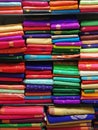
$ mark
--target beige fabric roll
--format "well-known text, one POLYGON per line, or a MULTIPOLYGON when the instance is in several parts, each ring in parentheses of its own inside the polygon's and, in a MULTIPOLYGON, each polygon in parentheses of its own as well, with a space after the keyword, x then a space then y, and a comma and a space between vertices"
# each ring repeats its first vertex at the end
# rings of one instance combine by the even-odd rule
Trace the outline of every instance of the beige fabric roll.
POLYGON ((15 24, 3 25, 0 26, 0 33, 5 32, 20 31, 24 30, 23 29, 22 24, 20 22, 19 24, 15 24))
POLYGON ((94 111, 93 107, 78 107, 80 106, 76 107, 61 107, 63 108, 58 107, 50 106, 48 110, 49 112, 49 114, 54 115, 60 116, 67 115, 75 115, 80 114, 78 115, 85 114, 93 114, 94 112, 94 111))
POLYGON ((52 44, 52 42, 51 38, 27 38, 26 43, 29 44, 52 44))

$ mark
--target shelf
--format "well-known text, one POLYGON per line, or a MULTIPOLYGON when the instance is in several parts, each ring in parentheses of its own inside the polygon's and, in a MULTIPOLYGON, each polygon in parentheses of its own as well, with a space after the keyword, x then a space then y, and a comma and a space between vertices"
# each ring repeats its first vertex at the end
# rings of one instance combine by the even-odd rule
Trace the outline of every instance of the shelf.
POLYGON ((27 16, 41 16, 39 15, 43 16, 41 15, 46 16, 48 15, 49 16, 62 15, 88 15, 97 14, 98 16, 98 12, 84 12, 76 13, 72 12, 74 13, 59 13, 55 14, 47 13, 36 13, 28 14, 30 13, 24 14, 0 14, 0 16, 22 16, 20 17, 24 16, 22 17, 27 16))

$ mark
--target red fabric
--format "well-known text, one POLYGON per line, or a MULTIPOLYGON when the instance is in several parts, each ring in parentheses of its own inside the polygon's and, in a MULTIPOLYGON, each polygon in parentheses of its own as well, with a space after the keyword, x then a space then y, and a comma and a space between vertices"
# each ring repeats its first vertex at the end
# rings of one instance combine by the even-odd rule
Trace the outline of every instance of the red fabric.
POLYGON ((22 100, 20 101, 24 100, 24 94, 17 94, 5 93, 0 93, 0 101, 13 101, 22 100))
POLYGON ((4 42, 0 41, 0 49, 12 48, 16 47, 14 48, 24 47, 25 45, 25 41, 23 40, 15 40, 11 41, 6 41, 4 42))
POLYGON ((42 79, 53 78, 53 76, 51 75, 26 75, 26 78, 29 79, 34 79, 38 78, 42 79))
POLYGON ((33 51, 29 52, 30 51, 23 53, 26 54, 37 55, 42 55, 40 54, 45 55, 51 55, 51 52, 46 52, 42 51, 36 52, 33 51))
POLYGON ((46 49, 45 44, 43 48, 39 47, 33 48, 28 48, 27 46, 26 52, 51 52, 52 50, 52 48, 47 48, 46 49))
POLYGON ((32 31, 35 30, 33 31, 43 30, 41 31, 46 30, 50 30, 50 27, 24 27, 24 31, 32 31))
POLYGON ((2 106, 0 109, 0 115, 26 115, 24 116, 29 115, 41 115, 39 114, 43 115, 44 110, 43 106, 2 106))
POLYGON ((83 26, 85 27, 81 27, 81 31, 83 32, 92 31, 98 31, 98 26, 83 26))
POLYGON ((9 89, 16 90, 24 90, 25 89, 25 85, 0 85, 0 89, 8 89, 11 90, 9 89))
POLYGON ((43 48, 52 49, 53 45, 51 44, 48 45, 44 44, 46 45, 42 44, 37 45, 39 44, 29 44, 28 43, 27 48, 37 48, 35 49, 39 48, 43 48))
POLYGON ((0 11, 0 14, 23 14, 23 10, 2 10, 4 11, 0 11))
POLYGON ((4 49, 0 50, 0 54, 9 54, 22 53, 26 51, 26 47, 21 47, 23 48, 9 48, 11 49, 7 48, 9 49, 4 49))
POLYGON ((90 130, 92 128, 90 127, 70 127, 72 128, 68 127, 64 127, 66 128, 60 127, 62 128, 49 128, 46 130, 90 130))
POLYGON ((6 101, 2 100, 4 101, 0 100, 0 104, 25 104, 25 101, 23 100, 19 101, 21 100, 15 101, 10 101, 12 100, 8 101, 6 101))
POLYGON ((82 80, 82 84, 98 84, 98 80, 82 80))
POLYGON ((28 127, 24 127, 26 128, 0 128, 0 130, 42 130, 42 128, 32 127, 34 128, 30 127, 32 128, 28 127))
POLYGON ((0 72, 5 73, 24 73, 25 69, 25 64, 23 63, 11 63, 7 64, 0 64, 0 72))
POLYGON ((48 103, 52 103, 52 100, 50 99, 41 99, 39 100, 25 100, 26 103, 30 103, 41 104, 48 103))
POLYGON ((23 78, 14 78, 4 77, 0 77, 0 81, 2 82, 6 81, 4 82, 22 82, 23 80, 23 78))
POLYGON ((52 74, 52 71, 51 70, 49 71, 50 70, 46 71, 47 70, 40 71, 36 71, 26 70, 26 75, 44 75, 48 74, 46 75, 50 74, 48 75, 52 74))

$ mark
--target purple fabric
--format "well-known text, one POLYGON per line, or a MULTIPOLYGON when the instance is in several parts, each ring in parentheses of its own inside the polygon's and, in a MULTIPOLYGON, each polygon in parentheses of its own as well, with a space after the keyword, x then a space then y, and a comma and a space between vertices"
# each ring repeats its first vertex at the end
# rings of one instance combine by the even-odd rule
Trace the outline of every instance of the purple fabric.
POLYGON ((23 25, 29 27, 33 27, 31 26, 36 27, 34 26, 41 27, 39 26, 43 27, 50 26, 50 22, 44 21, 39 22, 41 21, 24 21, 23 25))
POLYGON ((73 100, 69 99, 71 100, 53 100, 53 103, 56 104, 60 105, 69 104, 80 104, 80 100, 73 100))
POLYGON ((23 0, 0 0, 0 2, 21 2, 23 0))
POLYGON ((24 35, 24 38, 47 38, 51 37, 51 34, 29 34, 27 35, 28 34, 24 35))
POLYGON ((52 99, 55 100, 65 100, 70 99, 71 100, 76 99, 80 99, 80 96, 52 96, 52 99))
POLYGON ((53 87, 54 86, 47 85, 26 85, 26 92, 40 92, 38 91, 42 92, 46 91, 44 92, 51 91, 53 87))
POLYGON ((58 42, 60 43, 55 43, 56 46, 81 46, 82 43, 80 42, 58 42))
POLYGON ((12 36, 2 37, 1 36, 0 41, 5 41, 18 40, 23 39, 21 35, 16 35, 18 36, 12 36))

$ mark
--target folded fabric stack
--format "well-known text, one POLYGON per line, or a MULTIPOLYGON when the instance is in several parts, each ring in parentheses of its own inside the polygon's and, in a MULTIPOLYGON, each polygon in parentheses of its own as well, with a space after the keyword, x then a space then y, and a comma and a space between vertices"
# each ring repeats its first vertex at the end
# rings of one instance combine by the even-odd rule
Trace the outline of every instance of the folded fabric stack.
POLYGON ((21 1, 23 0, 0 0, 0 14, 23 14, 22 6, 22 2, 21 1))
POLYGON ((50 21, 43 18, 42 18, 43 20, 38 19, 36 20, 28 20, 24 21, 23 26, 24 24, 24 29, 25 33, 24 37, 26 38, 27 48, 26 53, 25 51, 26 56, 25 54, 25 60, 35 60, 52 59, 51 53, 52 51, 52 43, 50 31, 50 21))
POLYGON ((23 7, 24 14, 25 13, 49 13, 50 11, 50 7, 48 1, 50 0, 22 0, 23 2, 22 1, 23 7))
POLYGON ((60 105, 69 104, 79 104, 80 102, 80 83, 79 74, 78 67, 77 63, 71 62, 54 62, 53 75, 54 73, 53 82, 54 80, 53 86, 54 84, 53 89, 53 97, 52 95, 53 103, 56 104, 60 105))
POLYGON ((80 0, 80 4, 79 7, 81 12, 98 12, 98 0, 80 0))
POLYGON ((82 47, 80 55, 81 58, 98 58, 98 20, 88 20, 90 21, 85 20, 87 21, 82 21, 81 24, 81 35, 82 47))
POLYGON ((74 19, 65 19, 61 20, 63 19, 58 20, 54 19, 56 20, 51 20, 51 28, 52 32, 51 30, 52 36, 52 43, 54 44, 53 49, 53 54, 56 55, 63 55, 64 58, 71 58, 78 57, 80 52, 81 44, 80 39, 78 35, 79 31, 79 27, 80 27, 79 23, 76 19, 72 20, 74 19))
POLYGON ((26 103, 31 103, 38 104, 36 103, 41 104, 45 104, 43 103, 47 104, 52 102, 51 98, 51 94, 53 86, 52 71, 52 63, 46 62, 42 62, 42 61, 40 62, 27 62, 26 65, 26 80, 25 78, 24 82, 26 85, 25 95, 25 99, 26 103))
POLYGON ((94 126, 94 130, 98 130, 98 106, 95 106, 94 110, 95 108, 95 119, 93 121, 94 126))
POLYGON ((83 103, 98 103, 98 61, 96 60, 82 60, 84 61, 79 61, 79 66, 80 74, 82 81, 81 85, 82 91, 81 99, 83 103))
POLYGON ((8 63, 10 64, 6 63, 8 64, 0 64, 0 85, 1 83, 0 88, 0 104, 19 104, 24 103, 24 92, 25 86, 20 84, 23 81, 24 77, 25 66, 24 63, 8 63), (19 83, 20 85, 15 85, 19 83), (13 85, 9 85, 11 84, 13 83, 13 85))
POLYGON ((0 130, 18 130, 16 129, 21 130, 42 130, 44 118, 44 108, 41 106, 2 106, 0 109, 0 130))
POLYGON ((22 82, 24 78, 25 65, 23 61, 23 53, 24 53, 26 49, 25 44, 25 42, 22 37, 24 33, 23 34, 23 29, 22 24, 10 24, 6 25, 1 25, 0 28, 0 62, 0 96, 0 104, 6 104, 19 103, 23 103, 24 101, 24 85, 21 85, 22 82), (9 85, 12 84, 14 85, 9 85), (18 84, 20 85, 17 85, 18 84))
POLYGON ((47 117, 47 130, 93 130, 92 125, 91 127, 91 123, 94 118, 94 108, 92 107, 88 107, 90 106, 86 107, 85 106, 83 107, 78 106, 76 107, 57 107, 51 106, 48 108, 47 117))
POLYGON ((18 62, 19 60, 19 62, 23 60, 23 55, 26 49, 25 44, 25 40, 23 39, 24 31, 23 33, 23 28, 21 23, 17 23, 19 24, 14 24, 0 25, 0 60, 5 61, 9 61, 14 62, 12 61, 18 62))
POLYGON ((78 8, 78 0, 60 0, 62 1, 58 0, 50 0, 50 5, 51 13, 54 14, 64 14, 75 13, 79 13, 80 12, 78 8))

